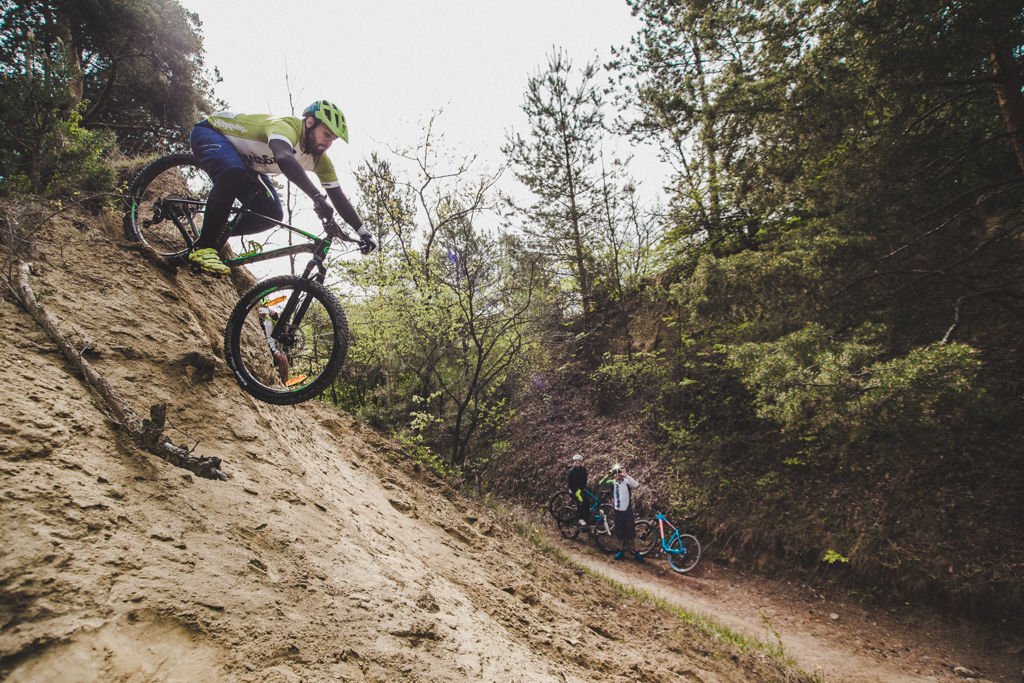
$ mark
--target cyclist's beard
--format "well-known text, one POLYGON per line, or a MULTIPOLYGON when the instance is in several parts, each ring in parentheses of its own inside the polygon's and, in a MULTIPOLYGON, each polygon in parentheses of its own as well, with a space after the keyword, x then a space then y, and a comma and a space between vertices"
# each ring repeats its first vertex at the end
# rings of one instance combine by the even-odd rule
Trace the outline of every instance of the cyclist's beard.
POLYGON ((313 140, 313 135, 312 131, 316 128, 316 124, 313 127, 305 129, 304 134, 304 151, 315 157, 321 156, 325 150, 321 150, 316 147, 313 140))

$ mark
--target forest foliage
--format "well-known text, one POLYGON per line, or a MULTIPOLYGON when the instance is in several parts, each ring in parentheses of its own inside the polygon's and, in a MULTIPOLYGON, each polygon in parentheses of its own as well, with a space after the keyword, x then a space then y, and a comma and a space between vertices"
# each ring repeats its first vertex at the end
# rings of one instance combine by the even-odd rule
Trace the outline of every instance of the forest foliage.
POLYGON ((103 162, 114 149, 130 154, 153 152, 181 144, 200 111, 210 111, 213 77, 205 69, 200 19, 173 0, 0 0, 0 193, 31 192, 60 196, 76 191, 95 192, 111 189, 115 177, 103 162))

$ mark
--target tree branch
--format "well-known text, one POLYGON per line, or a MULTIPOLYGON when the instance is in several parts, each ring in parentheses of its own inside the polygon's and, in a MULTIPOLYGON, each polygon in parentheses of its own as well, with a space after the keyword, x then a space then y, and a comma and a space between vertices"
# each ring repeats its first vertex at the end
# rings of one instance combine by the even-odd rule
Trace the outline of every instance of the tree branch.
POLYGON ((225 480, 226 476, 220 471, 221 459, 217 457, 200 457, 192 456, 189 449, 172 443, 163 433, 166 404, 157 404, 150 408, 150 419, 141 420, 128 404, 73 346, 59 330, 53 318, 37 300, 29 283, 30 265, 18 260, 17 265, 17 291, 23 307, 47 333, 67 360, 79 370, 88 388, 101 399, 103 405, 113 416, 115 422, 125 429, 136 444, 171 464, 188 470, 203 478, 225 480))

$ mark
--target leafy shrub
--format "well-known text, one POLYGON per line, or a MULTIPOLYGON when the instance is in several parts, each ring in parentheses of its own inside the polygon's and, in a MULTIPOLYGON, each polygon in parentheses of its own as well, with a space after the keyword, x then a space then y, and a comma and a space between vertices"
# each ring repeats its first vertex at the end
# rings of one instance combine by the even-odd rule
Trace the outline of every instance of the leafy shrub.
POLYGON ((443 478, 462 479, 462 474, 459 468, 449 464, 428 446, 421 435, 404 432, 399 432, 394 435, 395 440, 401 445, 405 454, 413 460, 443 478))
POLYGON ((11 76, 3 78, 0 100, 0 163, 6 174, 0 178, 0 194, 40 193, 52 197, 65 197, 80 193, 97 193, 109 191, 115 186, 115 174, 105 157, 116 148, 116 137, 110 130, 90 130, 81 126, 84 102, 62 114, 70 105, 66 97, 60 90, 32 78, 11 76))
POLYGON ((660 352, 640 352, 628 355, 605 353, 603 363, 592 373, 591 377, 598 389, 600 399, 604 404, 636 397, 648 397, 656 395, 669 378, 669 371, 662 359, 660 352))
POLYGON ((107 130, 89 130, 81 127, 81 114, 74 110, 67 120, 60 121, 44 136, 45 148, 50 151, 44 159, 41 179, 46 181, 44 193, 52 197, 69 196, 79 193, 91 194, 111 191, 115 184, 115 174, 105 157, 115 148, 116 142, 114 134, 107 130))
POLYGON ((813 324, 773 342, 739 344, 728 348, 728 365, 740 372, 741 380, 754 395, 758 416, 780 423, 784 431, 833 443, 863 442, 880 434, 900 434, 905 443, 909 435, 936 436, 953 431, 984 402, 985 395, 979 384, 980 362, 974 349, 968 345, 936 343, 911 349, 903 355, 887 358, 883 356, 883 327, 865 324, 848 339, 836 339, 821 326, 813 324))

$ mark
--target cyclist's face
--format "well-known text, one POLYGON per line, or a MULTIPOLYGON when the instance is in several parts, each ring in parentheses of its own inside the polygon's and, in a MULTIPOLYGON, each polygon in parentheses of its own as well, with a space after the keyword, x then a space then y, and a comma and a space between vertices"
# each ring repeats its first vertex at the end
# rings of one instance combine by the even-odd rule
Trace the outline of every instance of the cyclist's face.
POLYGON ((312 143, 313 151, 316 155, 323 154, 338 137, 324 125, 315 123, 310 132, 310 142, 312 143))

